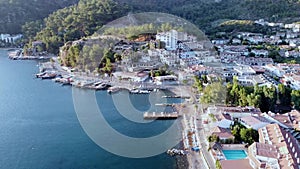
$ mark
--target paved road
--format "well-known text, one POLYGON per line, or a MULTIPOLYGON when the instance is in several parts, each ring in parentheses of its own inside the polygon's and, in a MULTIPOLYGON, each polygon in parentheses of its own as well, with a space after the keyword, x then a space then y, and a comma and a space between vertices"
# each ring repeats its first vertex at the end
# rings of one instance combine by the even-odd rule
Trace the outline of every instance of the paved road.
MULTIPOLYGON (((191 102, 196 104, 193 104, 194 110, 190 110, 189 112, 190 116, 194 118, 194 121, 196 130, 196 134, 201 146, 200 153, 194 154, 192 155, 196 156, 193 158, 202 158, 202 162, 204 162, 208 165, 202 165, 201 168, 203 167, 205 168, 209 167, 211 169, 215 169, 215 163, 212 157, 208 151, 208 147, 202 121, 201 116, 203 113, 202 105, 198 103, 196 102, 198 102, 194 94, 191 90, 190 87, 186 87, 185 91, 189 92, 189 95, 192 97, 191 102), (197 105, 197 109, 196 110, 195 105, 197 105), (201 153, 201 157, 200 155, 201 153)), ((195 163, 198 163, 196 160, 195 163)))
MULTIPOLYGON (((189 164, 189 169, 207 169, 207 167, 205 163, 205 161, 203 157, 201 152, 195 152, 190 150, 189 152, 190 152, 187 156, 189 164)), ((194 120, 193 113, 190 112, 195 112, 194 104, 189 104, 184 108, 182 110, 184 115, 183 122, 183 129, 188 129, 195 128, 194 123, 195 125, 194 120)))

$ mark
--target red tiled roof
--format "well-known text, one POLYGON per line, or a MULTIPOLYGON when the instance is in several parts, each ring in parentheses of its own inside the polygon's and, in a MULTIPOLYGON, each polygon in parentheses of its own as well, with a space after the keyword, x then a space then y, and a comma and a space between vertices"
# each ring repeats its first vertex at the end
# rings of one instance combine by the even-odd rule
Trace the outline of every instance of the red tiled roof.
POLYGON ((224 160, 220 161, 222 169, 252 169, 252 168, 249 163, 249 160, 247 159, 243 159, 241 160, 224 160))
POLYGON ((221 139, 233 139, 234 137, 231 133, 229 129, 227 129, 219 127, 216 127, 212 130, 211 135, 216 135, 221 139))
POLYGON ((260 142, 268 144, 271 144, 275 146, 280 156, 278 159, 279 163, 281 169, 290 169, 297 168, 298 166, 297 161, 300 157, 300 153, 299 144, 297 140, 288 132, 286 131, 277 124, 270 124, 265 127, 266 128, 259 129, 260 141, 260 142))
POLYGON ((254 143, 254 144, 256 147, 256 151, 257 155, 265 157, 274 158, 278 158, 278 155, 277 150, 275 146, 269 144, 259 143, 254 143))
POLYGON ((247 124, 251 126, 262 123, 263 122, 268 122, 267 120, 262 117, 248 116, 244 117, 242 117, 241 120, 247 124))

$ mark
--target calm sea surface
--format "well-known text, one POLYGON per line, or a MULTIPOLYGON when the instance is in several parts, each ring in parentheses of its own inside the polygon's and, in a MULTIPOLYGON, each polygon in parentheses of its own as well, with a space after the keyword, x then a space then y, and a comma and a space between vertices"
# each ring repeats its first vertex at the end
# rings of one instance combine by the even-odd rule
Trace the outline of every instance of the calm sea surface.
MULTIPOLYGON (((42 80, 34 78, 34 74, 38 72, 37 61, 12 61, 7 58, 7 52, 4 50, 0 50, 0 169, 90 169, 94 168, 101 169, 162 169, 167 169, 176 168, 175 159, 164 154, 149 158, 139 159, 133 159, 121 157, 110 153, 97 146, 86 134, 81 127, 75 113, 72 98, 72 90, 70 86, 61 86, 48 80, 42 80)), ((132 137, 147 137, 155 135, 163 131, 170 125, 171 121, 161 121, 141 126, 133 124, 119 115, 116 109, 113 105, 111 96, 105 91, 101 91, 96 93, 98 103, 101 107, 106 118, 113 127, 121 133, 125 134, 132 137)), ((142 111, 147 109, 147 95, 130 96, 136 108, 142 111)))

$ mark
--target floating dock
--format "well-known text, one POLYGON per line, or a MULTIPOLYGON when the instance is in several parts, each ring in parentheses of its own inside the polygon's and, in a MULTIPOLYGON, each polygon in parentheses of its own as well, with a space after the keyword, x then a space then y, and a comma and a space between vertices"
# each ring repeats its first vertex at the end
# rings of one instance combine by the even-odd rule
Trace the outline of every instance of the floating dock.
POLYGON ((178 112, 145 112, 143 117, 145 118, 143 119, 158 119, 165 120, 172 119, 176 119, 181 116, 179 114, 178 112))

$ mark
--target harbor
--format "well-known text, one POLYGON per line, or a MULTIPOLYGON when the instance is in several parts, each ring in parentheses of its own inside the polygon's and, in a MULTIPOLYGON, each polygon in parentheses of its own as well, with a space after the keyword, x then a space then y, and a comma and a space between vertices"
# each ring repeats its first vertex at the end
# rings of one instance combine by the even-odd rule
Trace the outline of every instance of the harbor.
MULTIPOLYGON (((73 69, 66 67, 61 66, 56 58, 52 58, 52 61, 47 62, 43 62, 39 64, 39 73, 35 74, 35 77, 43 79, 43 80, 50 79, 57 83, 61 83, 63 85, 70 85, 76 87, 85 89, 98 90, 107 90, 108 93, 112 94, 121 90, 128 90, 132 94, 150 94, 151 92, 155 92, 159 90, 166 90, 170 88, 167 86, 154 84, 153 82, 137 82, 130 80, 121 80, 117 77, 113 76, 94 74, 89 74, 85 72, 74 71, 73 69)), ((185 98, 180 96, 165 96, 165 98, 185 98)))
MULTIPOLYGON (((0 49, 0 57, 2 83, 0 101, 1 99, 1 133, 2 133, 0 141, 2 146, 0 154, 1 163, 0 168, 10 169, 11 168, 71 168, 75 169, 80 168, 106 168, 115 169, 138 168, 148 169, 159 168, 172 169, 176 163, 176 159, 164 153, 153 158, 148 158, 144 160, 124 158, 108 152, 100 148, 83 132, 77 118, 72 99, 72 91, 70 86, 62 87, 60 82, 56 83, 50 79, 41 80, 36 78, 35 74, 39 72, 36 61, 19 61, 9 60, 5 51, 0 49)), ((171 123, 171 121, 160 122, 156 122, 149 124, 149 128, 141 129, 134 126, 125 120, 117 121, 114 115, 118 113, 113 107, 113 103, 112 96, 108 94, 106 90, 100 90, 95 93, 99 102, 106 101, 102 108, 111 110, 106 117, 107 121, 117 128, 119 132, 126 133, 133 137, 138 137, 150 135, 155 135, 161 128, 165 127, 164 123, 171 123)), ((145 104, 144 99, 137 99, 136 104, 139 109, 145 104)), ((146 98, 148 95, 131 95, 134 97, 146 98)), ((108 136, 102 136, 107 142, 112 139, 108 136)), ((82 90, 83 93, 90 92, 89 90, 82 90)), ((66 78, 69 76, 62 76, 66 78)))
MULTIPOLYGON (((62 85, 69 85, 78 88, 86 89, 91 90, 106 90, 108 94, 113 94, 117 93, 122 90, 127 90, 130 94, 135 95, 147 95, 152 92, 163 91, 170 91, 174 94, 158 96, 162 98, 173 99, 190 99, 189 95, 182 90, 180 85, 158 85, 151 81, 145 82, 139 82, 132 80, 125 79, 121 79, 117 76, 106 75, 102 75, 91 73, 81 72, 77 70, 66 67, 60 66, 58 59, 55 57, 50 60, 52 61, 44 62, 40 62, 38 65, 40 71, 36 74, 34 76, 43 80, 49 80, 62 85)), ((179 103, 156 103, 155 106, 164 107, 172 107, 173 110, 169 112, 145 112, 142 117, 146 120, 174 120, 178 119, 181 120, 182 115, 180 109, 186 105, 179 103)), ((180 151, 174 151, 171 148, 169 152, 171 156, 180 156, 184 155, 182 158, 187 158, 184 156, 191 150, 184 150, 184 154, 180 151)))

